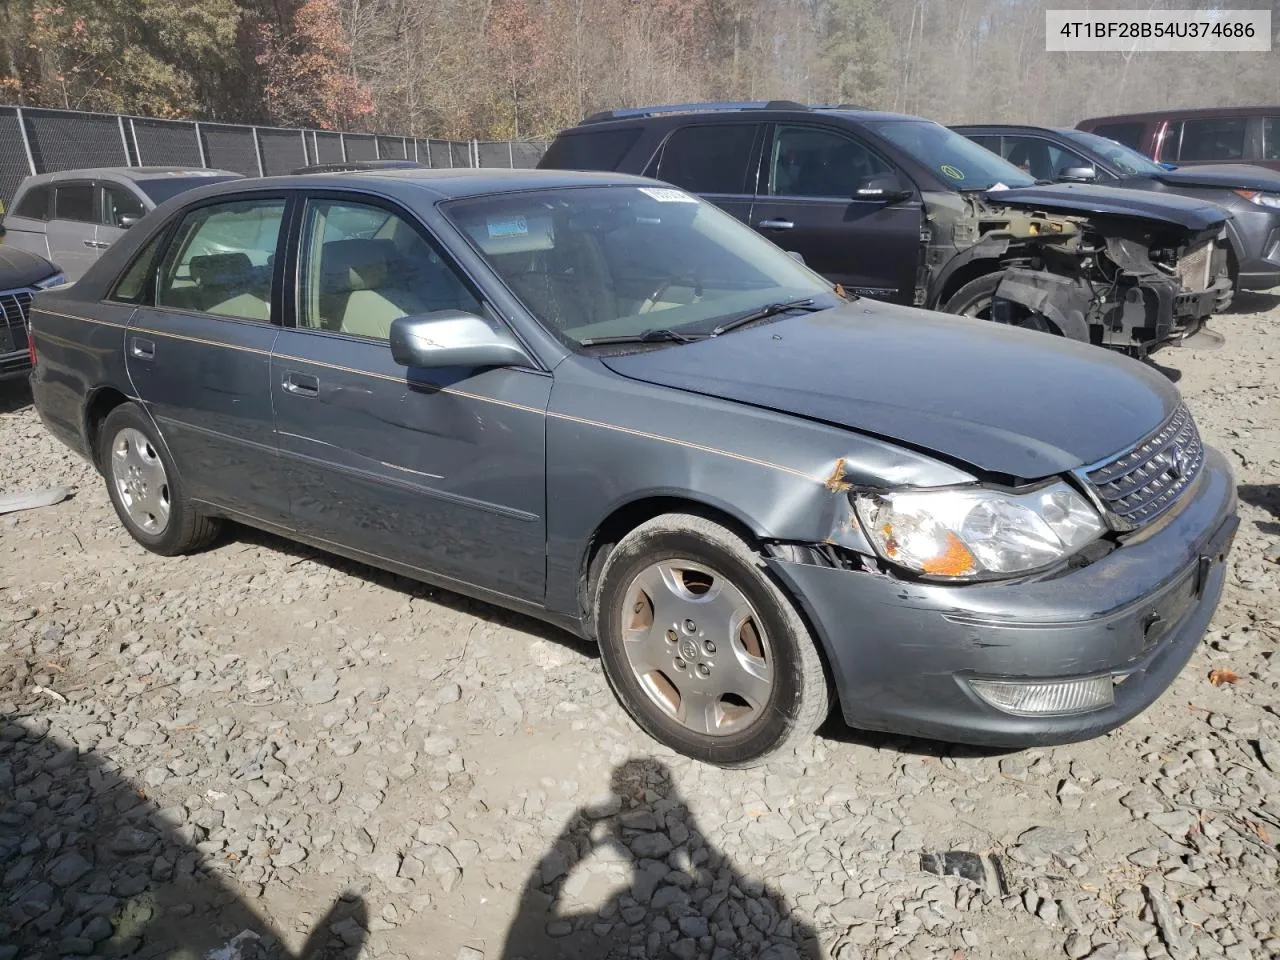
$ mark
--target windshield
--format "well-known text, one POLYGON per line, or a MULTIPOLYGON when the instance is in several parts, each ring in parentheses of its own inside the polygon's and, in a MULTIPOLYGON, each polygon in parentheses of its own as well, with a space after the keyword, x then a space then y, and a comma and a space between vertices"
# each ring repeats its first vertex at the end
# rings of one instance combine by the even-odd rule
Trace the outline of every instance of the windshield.
POLYGON ((179 194, 197 187, 239 178, 235 176, 210 174, 179 177, 156 177, 138 180, 137 184, 157 206, 171 198, 179 194))
POLYGON ((962 135, 933 121, 920 120, 871 121, 867 125, 885 139, 893 143, 940 176, 941 180, 957 191, 985 190, 999 184, 1009 187, 1034 185, 1035 180, 1016 167, 962 135))
POLYGON ((455 201, 442 205, 445 214, 524 304, 550 331, 576 344, 604 338, 637 336, 653 330, 673 331, 686 336, 707 335, 724 320, 782 302, 813 297, 819 306, 833 306, 840 301, 829 283, 727 214, 681 190, 656 186, 563 188, 455 201))
POLYGON ((1091 133, 1072 130, 1063 132, 1069 138, 1092 150, 1125 175, 1138 176, 1151 176, 1165 173, 1164 169, 1146 157, 1129 147, 1107 138, 1091 133))

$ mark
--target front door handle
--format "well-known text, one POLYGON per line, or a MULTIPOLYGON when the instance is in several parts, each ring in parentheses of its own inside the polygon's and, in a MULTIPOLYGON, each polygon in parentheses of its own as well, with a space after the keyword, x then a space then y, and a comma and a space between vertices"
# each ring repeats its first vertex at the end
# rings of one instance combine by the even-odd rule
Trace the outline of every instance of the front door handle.
POLYGON ((789 230, 794 228, 794 222, 786 219, 767 219, 759 221, 757 226, 761 229, 780 230, 789 230))
POLYGON ((132 356, 139 359, 150 360, 154 359, 155 353, 155 343, 147 339, 136 337, 132 337, 130 343, 130 352, 132 356))
POLYGON ((87 247, 95 249, 104 249, 110 245, 108 243, 91 240, 82 240, 83 244, 87 247))
POLYGON ((314 397, 318 395, 319 385, 317 377, 296 372, 289 371, 284 374, 282 389, 286 392, 297 396, 308 397, 314 397))

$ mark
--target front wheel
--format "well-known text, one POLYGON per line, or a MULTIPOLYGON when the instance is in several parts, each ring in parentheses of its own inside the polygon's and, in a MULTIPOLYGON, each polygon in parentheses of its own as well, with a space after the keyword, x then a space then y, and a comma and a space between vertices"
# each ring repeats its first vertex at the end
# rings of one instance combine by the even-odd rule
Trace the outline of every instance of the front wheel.
MULTIPOLYGON (((1003 277, 1001 272, 984 275, 966 283, 953 293, 942 308, 944 312, 986 320, 993 320, 991 309, 995 294, 1003 277)), ((1043 315, 1025 308, 1019 308, 1011 325, 1047 333, 1058 333, 1057 328, 1043 315)))
POLYGON ((596 632, 607 677, 626 710, 647 733, 676 751, 701 761, 732 767, 750 766, 812 734, 828 715, 830 699, 826 676, 812 636, 787 597, 763 570, 759 555, 743 538, 721 525, 695 515, 667 514, 642 524, 621 540, 602 567, 596 599, 596 632))

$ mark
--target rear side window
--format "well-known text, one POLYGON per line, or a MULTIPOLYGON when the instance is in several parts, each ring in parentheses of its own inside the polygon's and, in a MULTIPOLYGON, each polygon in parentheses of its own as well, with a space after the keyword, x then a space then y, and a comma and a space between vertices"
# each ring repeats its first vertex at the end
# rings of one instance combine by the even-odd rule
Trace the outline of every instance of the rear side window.
POLYGON ((156 306, 262 321, 269 321, 274 258, 285 206, 284 199, 266 198, 216 204, 196 209, 184 216, 158 274, 156 306))
POLYGON ((42 185, 33 188, 28 191, 13 211, 14 216, 40 220, 48 219, 50 193, 49 186, 42 185))
POLYGON ((1145 125, 1141 122, 1115 122, 1100 124, 1092 128, 1091 132, 1104 137, 1118 142, 1145 153, 1143 139, 1145 125))
POLYGON ((155 237, 151 239, 120 278, 109 299, 137 304, 147 300, 152 275, 167 231, 161 230, 155 237))
POLYGON ((1263 122, 1263 136, 1262 159, 1271 160, 1280 160, 1280 117, 1264 117, 1263 122))
POLYGON ((724 194, 739 194, 755 192, 746 188, 747 171, 756 133, 756 124, 716 124, 684 127, 678 130, 666 141, 657 173, 657 177, 695 193, 724 194))
POLYGON ((1242 117, 1185 120, 1182 125, 1181 143, 1177 159, 1181 161, 1199 161, 1238 160, 1244 158, 1247 118, 1242 117))
POLYGON ((54 219, 92 223, 96 222, 93 184, 86 182, 60 183, 55 186, 54 219))
POLYGON ((640 128, 630 128, 559 136, 550 146, 538 165, 542 169, 605 171, 615 171, 626 154, 639 138, 641 132, 640 128))

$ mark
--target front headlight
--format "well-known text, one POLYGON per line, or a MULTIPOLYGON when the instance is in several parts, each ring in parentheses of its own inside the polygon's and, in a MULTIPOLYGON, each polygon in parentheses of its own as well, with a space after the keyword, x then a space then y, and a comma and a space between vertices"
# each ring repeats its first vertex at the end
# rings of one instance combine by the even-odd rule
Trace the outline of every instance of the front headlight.
POLYGON ((1280 194, 1252 190, 1240 189, 1233 191, 1238 195, 1256 204, 1276 209, 1280 209, 1280 194))
POLYGON ((1023 495, 978 488, 889 492, 859 492, 854 495, 854 506, 872 545, 883 559, 912 571, 931 576, 967 579, 1018 574, 1050 566, 1098 538, 1107 529, 1095 509, 1069 485, 1060 481, 1023 495))
POLYGON ((37 289, 44 290, 63 285, 66 283, 66 278, 64 273, 60 271, 34 284, 37 289))

